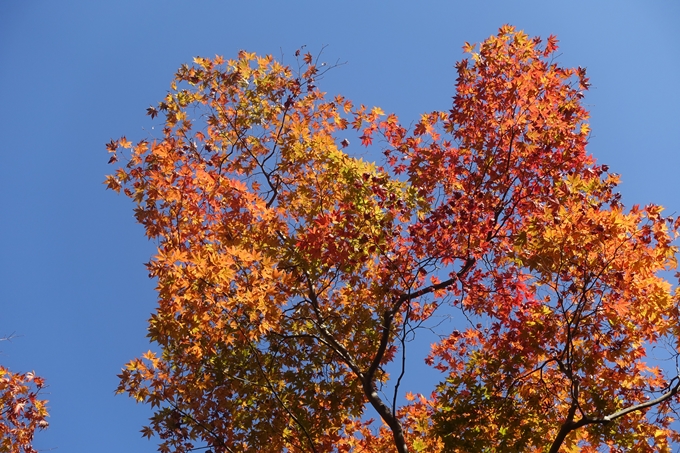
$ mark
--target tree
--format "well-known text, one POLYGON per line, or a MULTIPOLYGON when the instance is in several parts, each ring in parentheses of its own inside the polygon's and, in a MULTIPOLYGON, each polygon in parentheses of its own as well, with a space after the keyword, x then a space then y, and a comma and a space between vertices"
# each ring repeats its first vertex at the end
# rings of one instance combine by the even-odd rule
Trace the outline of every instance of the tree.
MULTIPOLYGON (((46 419, 48 415, 46 405, 47 401, 38 398, 40 390, 45 386, 43 379, 30 372, 21 374, 15 373, 0 365, 0 452, 7 453, 37 453, 32 446, 32 442, 35 431, 39 429, 45 429, 48 425, 46 419)), ((4 337, 0 341, 9 339, 9 337, 4 337)))
POLYGON ((667 451, 680 438, 672 425, 680 380, 647 356, 652 347, 667 345, 669 358, 677 358, 678 294, 660 273, 674 270, 678 221, 662 215, 660 206, 624 208, 616 189, 619 178, 585 151, 590 128, 581 100, 589 85, 584 69, 563 69, 553 61, 557 45, 553 36, 544 43, 506 26, 478 46, 464 45, 472 57, 457 64, 457 87, 450 112, 425 113, 410 131, 380 109, 357 106, 340 95, 328 100, 316 85, 324 71, 310 53, 299 56, 297 71, 268 58, 241 52, 236 60, 198 58, 180 68, 165 100, 147 113, 166 116, 162 138, 133 144, 124 137, 108 144, 114 163, 124 152, 126 161, 105 183, 135 200, 135 216, 159 248, 147 268, 158 283, 159 305, 149 322, 149 336, 160 348, 126 364, 118 390, 156 409, 143 434, 161 438, 160 451, 186 452, 201 446, 215 452, 540 451, 667 451), (437 336, 425 361, 442 373, 442 381, 429 396, 405 392, 401 385, 409 341, 432 330, 437 336), (382 167, 349 155, 352 129, 369 148, 378 139, 385 154, 382 167))

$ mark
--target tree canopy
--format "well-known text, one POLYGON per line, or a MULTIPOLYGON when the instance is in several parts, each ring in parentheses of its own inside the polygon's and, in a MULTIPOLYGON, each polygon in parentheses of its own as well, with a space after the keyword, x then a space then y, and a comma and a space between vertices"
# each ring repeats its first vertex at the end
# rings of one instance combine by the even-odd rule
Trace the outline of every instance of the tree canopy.
POLYGON ((143 434, 160 438, 160 451, 182 453, 203 447, 212 452, 474 452, 667 451, 679 438, 674 424, 680 381, 674 368, 679 330, 677 286, 665 279, 676 267, 678 220, 663 215, 660 205, 624 207, 616 190, 619 178, 585 151, 589 136, 588 113, 581 101, 590 84, 583 68, 563 68, 555 62, 556 38, 535 39, 506 25, 480 45, 464 44, 470 57, 459 62, 451 111, 426 113, 410 128, 393 115, 355 103, 341 96, 329 97, 316 86, 326 69, 312 54, 298 51, 296 68, 243 51, 234 60, 198 58, 178 71, 166 98, 147 113, 164 118, 163 137, 134 144, 123 137, 108 144, 112 162, 125 162, 105 183, 135 200, 135 217, 159 248, 147 267, 158 285, 158 308, 149 321, 149 337, 159 347, 126 364, 117 389, 156 410, 143 434), (429 394, 415 393, 402 385, 402 376, 419 371, 404 366, 413 339, 435 338, 424 361, 441 373, 441 381, 429 394), (384 153, 379 165, 364 160, 365 146, 384 153), (649 355, 653 346, 666 353, 667 363, 649 355))

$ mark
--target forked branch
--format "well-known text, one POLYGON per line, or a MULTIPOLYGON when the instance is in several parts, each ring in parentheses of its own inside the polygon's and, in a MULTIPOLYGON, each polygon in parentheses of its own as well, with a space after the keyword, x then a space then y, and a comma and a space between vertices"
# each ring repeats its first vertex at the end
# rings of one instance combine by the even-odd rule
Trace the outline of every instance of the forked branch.
POLYGON ((567 435, 577 429, 590 424, 607 424, 632 412, 644 410, 657 405, 669 399, 675 395, 680 391, 680 375, 671 380, 671 386, 669 390, 655 399, 639 404, 633 405, 606 416, 599 418, 593 418, 585 416, 576 422, 572 421, 577 407, 576 401, 573 403, 566 421, 562 426, 551 446, 549 453, 558 453, 567 435))

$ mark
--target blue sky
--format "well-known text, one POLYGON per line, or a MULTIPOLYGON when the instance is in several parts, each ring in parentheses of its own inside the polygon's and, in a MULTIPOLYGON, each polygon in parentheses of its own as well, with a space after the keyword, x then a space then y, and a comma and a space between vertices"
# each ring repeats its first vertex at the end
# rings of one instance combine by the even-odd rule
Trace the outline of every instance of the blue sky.
POLYGON ((448 109, 455 79, 454 63, 462 57, 462 43, 482 41, 507 22, 533 35, 556 34, 560 40, 560 64, 586 67, 593 86, 585 101, 592 114, 590 152, 623 176, 621 189, 626 205, 654 202, 667 206, 667 213, 680 213, 680 140, 680 2, 672 1, 497 1, 475 2, 437 1, 181 1, 171 0, 61 1, 1 0, 0 5, 0 241, 0 335, 18 334, 14 341, 0 343, 0 363, 17 371, 34 371, 47 379, 51 428, 37 435, 36 448, 68 452, 155 452, 155 445, 138 434, 150 411, 126 397, 113 395, 121 366, 150 347, 145 336, 146 322, 155 305, 154 286, 143 265, 155 251, 133 219, 131 202, 103 188, 104 175, 111 172, 104 143, 123 134, 134 141, 154 134, 144 109, 162 99, 177 68, 197 55, 234 57, 239 49, 282 56, 288 62, 301 44, 316 52, 325 45, 324 60, 348 62, 330 73, 319 86, 331 94, 341 93, 354 101, 397 113, 406 124, 427 110, 448 109))

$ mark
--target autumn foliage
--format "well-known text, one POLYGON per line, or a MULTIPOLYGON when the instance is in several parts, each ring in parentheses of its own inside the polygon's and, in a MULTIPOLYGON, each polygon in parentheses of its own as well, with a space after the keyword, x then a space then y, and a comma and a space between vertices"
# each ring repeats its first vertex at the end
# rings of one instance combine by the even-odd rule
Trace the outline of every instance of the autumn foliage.
POLYGON ((21 374, 12 372, 0 365, 0 452, 7 453, 37 453, 32 446, 32 442, 35 431, 46 428, 49 424, 46 420, 47 414, 46 401, 39 398, 39 392, 45 385, 43 379, 31 372, 21 374))
POLYGON ((523 452, 666 451, 679 439, 674 427, 679 382, 674 365, 678 337, 678 294, 663 276, 674 270, 678 221, 664 216, 659 206, 625 208, 616 190, 619 178, 587 153, 588 114, 581 102, 589 83, 583 69, 562 68, 555 62, 556 38, 540 41, 506 26, 483 43, 463 47, 472 56, 457 64, 458 76, 451 111, 424 113, 413 127, 403 126, 395 115, 357 105, 339 95, 329 99, 316 85, 324 70, 311 54, 299 54, 295 70, 269 58, 243 52, 234 60, 196 58, 193 65, 181 67, 165 100, 147 112, 164 120, 163 137, 134 144, 124 138, 110 142, 111 161, 125 164, 106 180, 108 187, 134 199, 136 218, 159 247, 147 268, 158 284, 158 308, 149 321, 149 336, 160 352, 149 352, 125 366, 118 390, 152 406, 155 412, 143 434, 160 438, 160 452, 186 452, 203 447, 212 452, 523 452), (403 365, 421 350, 411 340, 433 342, 424 361, 442 375, 432 394, 415 394, 402 384, 402 376, 420 372, 403 365), (355 157, 383 151, 381 166, 355 157))

